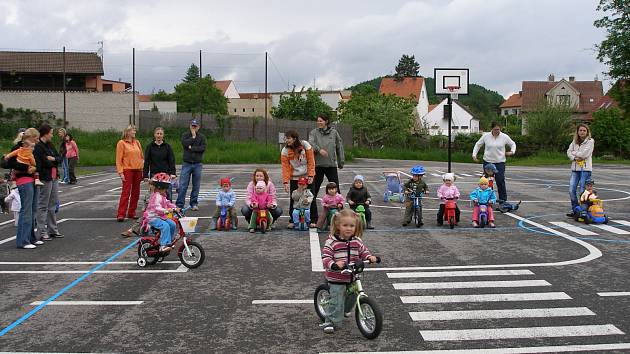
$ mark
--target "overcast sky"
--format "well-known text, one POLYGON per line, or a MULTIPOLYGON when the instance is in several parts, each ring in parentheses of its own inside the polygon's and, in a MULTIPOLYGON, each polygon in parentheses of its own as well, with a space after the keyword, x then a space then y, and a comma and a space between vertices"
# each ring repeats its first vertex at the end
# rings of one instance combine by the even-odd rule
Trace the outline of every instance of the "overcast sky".
POLYGON ((141 93, 148 93, 162 89, 172 91, 192 62, 197 63, 202 49, 202 71, 218 80, 233 79, 240 92, 264 92, 264 52, 269 52, 269 91, 282 90, 292 86, 315 86, 322 89, 338 89, 385 74, 392 74, 401 54, 414 54, 421 67, 421 76, 433 76, 433 67, 469 67, 471 80, 505 96, 519 91, 523 80, 545 80, 551 72, 558 78, 572 76, 579 80, 603 79, 604 66, 598 62, 593 47, 605 37, 604 31, 593 27, 593 21, 602 15, 595 11, 598 0, 439 0, 435 1, 369 0, 334 1, 330 0, 207 1, 167 0, 126 1, 0 0, 0 49, 5 50, 59 50, 65 45, 68 50, 96 51, 100 46, 97 42, 104 41, 105 78, 132 81, 132 48, 136 47, 136 86, 141 93))

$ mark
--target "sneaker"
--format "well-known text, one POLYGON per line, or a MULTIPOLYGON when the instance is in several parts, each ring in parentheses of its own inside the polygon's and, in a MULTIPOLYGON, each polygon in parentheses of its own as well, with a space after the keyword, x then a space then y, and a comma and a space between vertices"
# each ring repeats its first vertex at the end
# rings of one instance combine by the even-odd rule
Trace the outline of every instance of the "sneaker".
POLYGON ((191 210, 194 211, 198 211, 199 209, 200 208, 196 205, 195 205, 191 207, 191 210))
POLYGON ((287 226, 288 229, 294 229, 294 223, 289 223, 287 226))
POLYGON ((473 221, 472 224, 472 225, 474 228, 478 228, 479 226, 478 222, 477 221, 473 221))
POLYGON ((421 226, 423 226, 425 224, 421 221, 419 221, 418 225, 421 226))
POLYGON ((159 251, 162 252, 167 252, 171 250, 172 248, 169 246, 160 246, 159 251))
POLYGON ((312 223, 307 227, 312 228, 317 228, 317 225, 313 223, 312 223))
POLYGON ((374 228, 371 224, 371 222, 367 222, 367 227, 365 228, 370 229, 374 229, 374 228))
POLYGON ((495 228, 496 227, 494 223, 495 222, 489 222, 488 226, 491 228, 495 228))
POLYGON ((46 241, 51 241, 52 239, 52 237, 48 236, 42 236, 41 240, 46 241))
POLYGON ((40 240, 37 241, 33 244, 37 245, 41 245, 45 243, 44 242, 40 240))
MULTIPOLYGON (((237 228, 237 225, 233 224, 231 229, 233 230, 237 230, 238 226, 237 228)), ((271 225, 270 224, 269 229, 271 229, 271 225)))
POLYGON ((571 218, 575 217, 575 214, 572 210, 572 212, 566 214, 566 216, 571 218))
POLYGON ((255 233, 255 229, 251 228, 249 229, 249 233, 255 233))
POLYGON ((64 235, 59 233, 55 234, 50 234, 49 236, 52 238, 64 238, 64 235))
POLYGON ((403 222, 402 225, 404 227, 408 226, 409 224, 409 222, 403 222))
POLYGON ((132 237, 133 235, 131 230, 127 230, 123 232, 122 231, 121 236, 126 237, 132 237))
POLYGON ((271 231, 272 230, 272 226, 270 223, 267 227, 267 231, 271 231))
POLYGON ((28 244, 26 245, 21 247, 21 248, 26 249, 35 249, 36 247, 36 246, 32 244, 28 244))
POLYGON ((345 312, 344 315, 345 318, 349 318, 352 314, 352 312, 345 312))
POLYGON ((333 334, 335 330, 333 325, 332 324, 328 324, 328 325, 323 327, 323 332, 326 334, 333 334))

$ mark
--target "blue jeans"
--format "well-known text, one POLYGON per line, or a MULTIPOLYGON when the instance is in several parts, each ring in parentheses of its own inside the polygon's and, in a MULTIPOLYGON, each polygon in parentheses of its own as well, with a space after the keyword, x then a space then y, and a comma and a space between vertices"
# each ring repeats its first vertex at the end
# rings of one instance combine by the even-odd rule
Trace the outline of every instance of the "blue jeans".
POLYGON ((172 236, 176 231, 176 225, 174 221, 170 219, 163 220, 159 218, 155 218, 148 221, 151 226, 160 230, 160 246, 167 246, 171 244, 172 240, 172 236))
POLYGON ((64 156, 62 161, 63 177, 62 182, 67 183, 69 183, 70 179, 69 176, 69 165, 67 157, 64 156))
MULTIPOLYGON (((293 208, 293 213, 292 215, 294 225, 299 223, 299 219, 300 209, 296 209, 298 208, 294 209, 293 208)), ((310 209, 306 208, 304 210, 305 219, 305 223, 308 225, 310 222, 310 209)))
POLYGON ((591 171, 572 171, 570 179, 569 190, 570 197, 572 210, 575 210, 575 207, 579 205, 578 199, 578 195, 580 195, 584 192, 585 184, 586 180, 590 178, 592 173, 591 171))
POLYGON ((183 208, 185 204, 185 199, 191 174, 192 174, 192 189, 189 202, 191 207, 198 205, 198 195, 200 190, 200 186, 202 171, 202 163, 196 163, 192 164, 184 162, 181 171, 180 175, 178 197, 176 203, 176 207, 183 208))
MULTIPOLYGON (((494 163, 498 171, 495 174, 495 181, 497 186, 498 196, 498 201, 502 202, 507 200, 507 193, 505 181, 505 163, 494 163)), ((484 169, 489 162, 484 161, 483 165, 484 169)))
POLYGON ((35 218, 38 202, 37 191, 33 182, 18 186, 19 196, 20 194, 21 208, 19 214, 19 219, 17 228, 16 243, 18 248, 21 248, 29 244, 34 244, 36 240, 34 229, 35 218))

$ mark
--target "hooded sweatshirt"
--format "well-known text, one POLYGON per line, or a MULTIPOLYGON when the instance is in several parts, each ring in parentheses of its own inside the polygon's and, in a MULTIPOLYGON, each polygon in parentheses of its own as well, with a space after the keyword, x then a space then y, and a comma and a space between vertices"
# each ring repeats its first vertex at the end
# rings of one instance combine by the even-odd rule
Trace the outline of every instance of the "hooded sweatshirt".
POLYGON ((323 129, 317 128, 312 130, 309 135, 309 141, 313 148, 315 155, 315 165, 318 167, 336 167, 343 168, 345 161, 345 154, 341 138, 335 128, 328 127, 323 129), (318 152, 323 148, 329 154, 325 157, 318 152))

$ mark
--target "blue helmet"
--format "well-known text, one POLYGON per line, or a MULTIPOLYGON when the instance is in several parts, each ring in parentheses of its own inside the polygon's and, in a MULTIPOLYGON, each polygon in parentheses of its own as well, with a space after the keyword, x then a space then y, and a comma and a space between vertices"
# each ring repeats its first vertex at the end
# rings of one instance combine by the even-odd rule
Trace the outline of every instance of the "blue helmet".
POLYGON ((497 168, 496 167, 493 163, 489 163, 484 166, 484 170, 488 170, 494 172, 494 173, 498 172, 497 168))
POLYGON ((421 165, 417 165, 413 167, 412 167, 410 171, 410 174, 415 175, 424 175, 426 171, 425 172, 425 168, 421 165))

